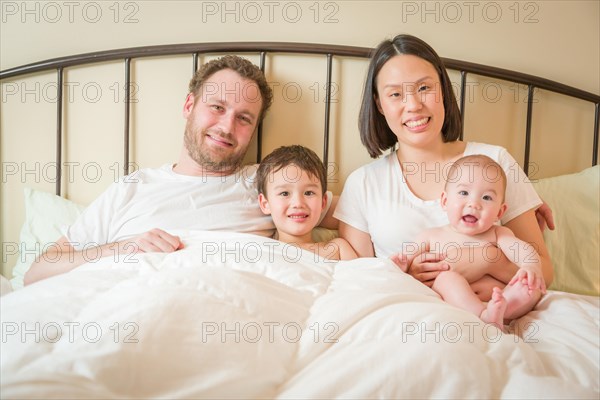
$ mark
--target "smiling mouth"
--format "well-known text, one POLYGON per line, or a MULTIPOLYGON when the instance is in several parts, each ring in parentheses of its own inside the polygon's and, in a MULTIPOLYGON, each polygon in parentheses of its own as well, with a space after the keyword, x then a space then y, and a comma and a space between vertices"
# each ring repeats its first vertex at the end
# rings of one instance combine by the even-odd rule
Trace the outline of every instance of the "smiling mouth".
POLYGON ((226 140, 222 137, 218 135, 214 135, 208 134, 206 136, 212 140, 212 141, 221 146, 228 147, 233 147, 233 144, 226 140))
POLYGON ((472 215, 466 215, 462 217, 462 220, 466 223, 472 224, 477 222, 478 220, 478 218, 472 215))
POLYGON ((405 124, 407 127, 412 128, 416 128, 424 125, 428 123, 430 119, 430 117, 426 117, 418 120, 407 121, 405 124))
POLYGON ((295 219, 303 219, 308 218, 308 214, 291 214, 293 215, 288 215, 288 218, 295 219))

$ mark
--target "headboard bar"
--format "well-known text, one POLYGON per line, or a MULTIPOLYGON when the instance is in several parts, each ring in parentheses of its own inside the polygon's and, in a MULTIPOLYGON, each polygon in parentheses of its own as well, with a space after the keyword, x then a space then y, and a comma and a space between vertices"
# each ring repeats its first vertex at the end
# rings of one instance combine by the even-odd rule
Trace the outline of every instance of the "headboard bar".
POLYGON ((61 195, 62 159, 62 125, 63 103, 63 68, 58 66, 57 71, 57 111, 56 134, 56 164, 57 172, 55 191, 57 195, 61 195))
MULTIPOLYGON (((257 131, 257 144, 256 159, 256 163, 260 163, 262 159, 262 138, 263 126, 262 121, 259 124, 257 131)), ((265 50, 260 52, 259 67, 264 74, 265 70, 266 58, 266 54, 265 50)))
POLYGON ((125 99, 124 103, 125 108, 124 113, 125 113, 124 124, 124 166, 123 164, 124 171, 124 175, 128 175, 130 171, 129 170, 129 158, 130 136, 130 86, 131 80, 130 69, 130 58, 125 58, 125 99))
POLYGON ((198 69, 198 60, 199 56, 197 52, 194 52, 193 55, 193 69, 192 76, 195 75, 195 74, 198 69))
POLYGON ((532 114, 534 91, 534 85, 528 85, 527 107, 526 122, 525 142, 524 161, 523 169, 526 175, 528 175, 529 169, 530 148, 531 138, 531 128, 532 114))
POLYGON ((369 58, 370 48, 336 45, 305 43, 259 42, 213 42, 211 43, 196 43, 148 46, 101 51, 51 59, 0 71, 0 79, 36 72, 54 69, 60 66, 64 67, 109 61, 121 60, 127 57, 136 58, 171 55, 199 53, 216 53, 273 52, 325 55, 329 53, 341 56, 369 58))
MULTIPOLYGON (((148 46, 109 50, 56 58, 24 65, 0 71, 0 79, 37 72, 55 69, 59 67, 65 67, 133 58, 183 54, 233 52, 275 52, 313 54, 369 58, 372 48, 350 46, 310 43, 258 42, 212 42, 210 43, 196 43, 148 46)), ((592 93, 540 77, 499 68, 447 58, 442 58, 447 68, 509 81, 527 85, 531 84, 540 89, 552 91, 595 103, 600 103, 600 96, 592 93)))
POLYGON ((332 54, 327 54, 327 61, 326 84, 325 107, 324 137, 323 162, 327 169, 328 164, 329 146, 330 115, 331 91, 332 62, 332 54))
POLYGON ((457 70, 484 76, 517 83, 525 85, 532 85, 537 88, 554 92, 577 98, 595 103, 600 103, 600 96, 592 93, 563 84, 558 82, 532 75, 504 69, 454 59, 442 58, 446 67, 450 69, 457 70))
POLYGON ((460 102, 461 124, 461 131, 459 137, 462 142, 463 139, 464 131, 465 109, 465 100, 466 80, 467 72, 463 70, 460 71, 461 76, 460 95, 460 102))
POLYGON ((596 103, 595 106, 594 130, 593 148, 592 163, 594 166, 598 164, 598 144, 599 140, 600 120, 600 103, 596 103))
MULTIPOLYGON (((323 55, 327 56, 327 72, 324 137, 324 151, 323 158, 326 166, 328 161, 331 90, 331 65, 333 56, 369 58, 373 52, 371 48, 337 45, 309 43, 259 42, 212 42, 149 46, 101 51, 51 59, 8 69, 0 72, 0 80, 43 71, 56 70, 58 90, 57 101, 57 148, 56 152, 57 174, 56 194, 61 194, 61 150, 63 102, 63 70, 67 67, 118 60, 125 60, 125 87, 126 91, 124 133, 124 173, 129 173, 130 77, 130 62, 135 58, 190 54, 193 58, 193 72, 198 69, 198 53, 260 53, 260 69, 265 71, 265 57, 267 53, 293 53, 323 55)), ((525 85, 528 89, 528 97, 524 163, 523 168, 527 174, 530 154, 531 126, 533 107, 533 97, 536 89, 546 90, 590 102, 595 104, 592 164, 597 166, 600 117, 600 96, 586 91, 543 78, 495 67, 446 58, 442 58, 447 68, 459 71, 461 75, 460 100, 461 119, 463 124, 466 111, 465 98, 466 78, 468 73, 525 85)), ((261 161, 262 135, 262 124, 258 126, 257 141, 257 162, 261 161)), ((463 131, 459 136, 463 139, 463 131)))

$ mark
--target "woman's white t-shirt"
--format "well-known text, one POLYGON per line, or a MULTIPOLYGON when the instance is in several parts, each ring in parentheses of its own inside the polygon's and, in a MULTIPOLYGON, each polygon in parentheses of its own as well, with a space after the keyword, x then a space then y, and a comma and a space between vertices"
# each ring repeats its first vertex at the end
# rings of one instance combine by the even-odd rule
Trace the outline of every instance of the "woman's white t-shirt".
MULTIPOLYGON (((395 152, 375 161, 356 170, 348 177, 335 211, 334 217, 361 231, 370 234, 376 257, 387 257, 402 250, 403 244, 412 243, 420 232, 429 228, 447 225, 449 221, 440 204, 440 199, 430 200, 423 200, 414 195, 407 184, 395 152)), ((504 224, 519 215, 538 206, 542 203, 526 175, 516 161, 503 147, 467 141, 464 155, 484 154, 490 157, 501 165, 507 175, 506 201, 508 209, 500 222, 504 224)), ((404 164, 404 174, 433 174, 444 181, 448 171, 443 165, 439 165, 438 170, 427 170, 417 165, 404 164)))

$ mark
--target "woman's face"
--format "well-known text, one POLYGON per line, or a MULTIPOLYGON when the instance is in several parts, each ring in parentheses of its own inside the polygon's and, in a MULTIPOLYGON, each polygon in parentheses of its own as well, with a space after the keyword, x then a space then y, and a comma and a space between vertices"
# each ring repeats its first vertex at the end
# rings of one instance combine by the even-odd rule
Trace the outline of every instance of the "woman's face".
POLYGON ((441 83, 437 72, 432 64, 419 57, 411 55, 397 55, 386 62, 379 72, 376 78, 377 94, 375 100, 379 110, 384 116, 388 125, 398 138, 399 143, 420 147, 426 146, 433 141, 442 141, 441 131, 444 121, 445 113, 441 83))

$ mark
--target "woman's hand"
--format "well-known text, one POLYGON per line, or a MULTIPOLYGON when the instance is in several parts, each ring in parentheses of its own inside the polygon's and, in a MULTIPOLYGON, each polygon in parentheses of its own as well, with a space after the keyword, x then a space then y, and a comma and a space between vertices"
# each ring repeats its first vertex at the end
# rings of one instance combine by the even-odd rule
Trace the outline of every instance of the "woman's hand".
POLYGON ((539 226, 542 233, 547 228, 551 230, 555 230, 555 226, 552 209, 542 200, 543 204, 535 211, 535 215, 539 226))
POLYGON ((399 253, 391 257, 392 261, 402 269, 424 284, 430 287, 432 286, 435 279, 439 274, 439 273, 450 269, 449 265, 445 262, 445 256, 437 253, 425 252, 416 256, 409 265, 406 255, 399 253))

